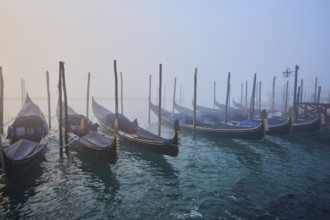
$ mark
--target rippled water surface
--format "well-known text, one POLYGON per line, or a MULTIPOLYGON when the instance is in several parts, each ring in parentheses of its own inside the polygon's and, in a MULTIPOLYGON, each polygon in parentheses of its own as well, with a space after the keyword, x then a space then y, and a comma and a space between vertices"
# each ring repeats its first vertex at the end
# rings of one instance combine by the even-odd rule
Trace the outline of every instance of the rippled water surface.
MULTIPOLYGON (((70 148, 70 156, 60 159, 59 154, 57 120, 53 117, 48 149, 44 160, 27 174, 22 182, 6 186, 2 180, 0 184, 0 219, 21 219, 25 218, 42 219, 330 219, 330 134, 324 131, 320 136, 306 136, 292 135, 284 137, 268 137, 263 141, 225 140, 214 139, 198 136, 195 140, 190 134, 182 134, 180 152, 177 158, 162 156, 136 149, 132 146, 121 145, 118 163, 114 166, 81 154, 70 148)), ((147 102, 143 100, 126 100, 125 105, 125 114, 131 119, 138 118, 139 125, 156 133, 157 129, 156 117, 152 115, 152 124, 148 124, 147 102)), ((5 100, 5 122, 16 115, 20 106, 20 101, 5 100)), ((82 114, 85 110, 84 102, 80 100, 73 100, 70 105, 82 114)), ((162 127, 162 136, 171 137, 174 133, 171 128, 162 127)), ((113 109, 113 100, 99 100, 99 103, 113 109)), ((46 100, 35 100, 47 114, 46 100)), ((91 118, 95 120, 91 111, 91 118)))

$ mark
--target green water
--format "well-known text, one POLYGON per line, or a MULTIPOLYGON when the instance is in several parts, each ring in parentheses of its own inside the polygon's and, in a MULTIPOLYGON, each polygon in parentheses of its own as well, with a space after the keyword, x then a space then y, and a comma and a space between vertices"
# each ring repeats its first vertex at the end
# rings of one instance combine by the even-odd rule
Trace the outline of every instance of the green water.
MULTIPOLYGON (((121 146, 117 165, 113 166, 81 154, 70 147, 70 156, 60 159, 59 154, 57 120, 53 117, 49 145, 44 160, 27 174, 22 182, 6 186, 2 180, 0 186, 0 219, 330 219, 330 134, 322 132, 320 136, 306 136, 292 135, 285 137, 266 137, 265 141, 219 140, 199 136, 194 140, 190 134, 182 134, 180 152, 177 158, 158 155, 136 149, 132 146, 121 146)), ((157 129, 156 116, 152 116, 152 124, 148 124, 147 102, 143 100, 130 100, 125 103, 125 114, 131 119, 138 118, 139 125, 156 133, 157 129)), ((79 112, 84 113, 84 104, 80 99, 68 103, 79 112)), ((18 110, 5 110, 5 121, 14 117, 18 110)), ((172 128, 162 127, 162 135, 170 138, 173 134, 172 128)), ((8 108, 19 106, 20 101, 6 101, 8 108)), ((99 102, 107 107, 113 107, 111 100, 100 100, 99 102)), ((34 100, 43 107, 47 106, 44 100, 34 100)))

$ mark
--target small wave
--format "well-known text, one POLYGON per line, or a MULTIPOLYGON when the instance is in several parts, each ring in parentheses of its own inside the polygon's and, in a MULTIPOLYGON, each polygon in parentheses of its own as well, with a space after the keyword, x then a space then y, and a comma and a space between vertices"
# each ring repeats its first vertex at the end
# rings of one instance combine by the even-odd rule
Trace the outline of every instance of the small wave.
POLYGON ((198 213, 197 209, 194 209, 189 212, 191 213, 177 214, 174 215, 176 219, 180 219, 193 218, 203 218, 203 216, 199 211, 198 213))

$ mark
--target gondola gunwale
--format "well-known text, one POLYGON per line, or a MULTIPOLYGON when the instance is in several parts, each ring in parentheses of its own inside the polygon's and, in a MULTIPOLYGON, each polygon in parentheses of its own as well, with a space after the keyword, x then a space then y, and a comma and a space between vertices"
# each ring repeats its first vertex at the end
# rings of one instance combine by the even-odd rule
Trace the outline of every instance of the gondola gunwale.
MULTIPOLYGON (((149 134, 156 139, 143 137, 128 133, 124 131, 118 130, 120 140, 132 146, 134 146, 156 153, 170 156, 175 157, 179 154, 179 128, 175 130, 175 134, 173 138, 169 139, 157 136, 142 128, 138 126, 135 128, 143 132, 149 133, 149 134)), ((107 109, 103 106, 97 103, 93 96, 92 101, 92 106, 94 114, 101 126, 107 129, 109 132, 113 133, 115 132, 112 124, 104 118, 108 115, 115 115, 111 111, 107 109), (103 115, 101 117, 101 113, 96 111, 103 111, 103 115)), ((121 116, 126 118, 124 115, 120 114, 121 116)))
POLYGON ((1 141, 1 166, 4 173, 5 181, 8 183, 19 181, 23 178, 23 176, 28 174, 28 170, 37 163, 41 161, 45 154, 47 150, 48 138, 48 125, 45 118, 43 113, 38 105, 34 103, 27 93, 24 105, 23 105, 12 124, 8 128, 8 132, 6 140, 3 144, 1 141), (25 133, 24 131, 24 135, 16 135, 15 129, 20 127, 29 128, 33 128, 33 135, 25 133), (15 159, 15 156, 18 156, 20 149, 33 148, 33 150, 27 151, 19 156, 21 157, 15 159), (30 126, 26 125, 26 122, 33 123, 36 127, 30 126), (42 132, 36 133, 36 128, 42 129, 42 132), (8 151, 13 150, 16 149, 14 153, 8 151))
MULTIPOLYGON (((73 140, 73 145, 79 150, 83 150, 92 154, 93 156, 111 164, 116 164, 118 159, 118 147, 119 149, 117 138, 116 136, 111 137, 111 136, 102 133, 97 130, 92 130, 89 128, 87 128, 86 133, 82 135, 80 135, 70 129, 68 131, 69 140, 73 140), (104 139, 104 143, 98 144, 96 140, 100 140, 101 143, 104 139), (88 142, 89 144, 85 143, 88 142)), ((68 106, 68 119, 76 118, 85 120, 86 123, 94 123, 89 119, 85 115, 77 113, 72 107, 68 106)), ((56 112, 57 118, 59 121, 59 104, 58 102, 56 112)), ((62 128, 65 132, 65 126, 62 122, 62 128)), ((63 113, 62 119, 64 123, 65 118, 63 113)))
MULTIPOLYGON (((233 127, 233 129, 219 128, 210 128, 206 127, 196 126, 196 133, 202 133, 206 135, 211 135, 218 138, 238 139, 263 140, 266 134, 266 133, 263 121, 262 123, 255 127, 233 127), (243 137, 247 134, 253 134, 256 136, 247 136, 244 138, 236 136, 236 135, 240 133, 243 137), (254 133, 251 132, 256 132, 254 133)), ((162 120, 163 120, 168 123, 172 124, 174 122, 168 117, 173 113, 171 113, 164 109, 162 109, 162 120)), ((183 131, 183 129, 191 131, 193 130, 193 125, 189 125, 181 123, 180 126, 183 131)), ((158 114, 159 113, 155 110, 159 108, 157 106, 151 102, 150 103, 150 107, 152 111, 156 114, 158 114)))
POLYGON ((287 135, 291 133, 293 128, 292 119, 291 117, 287 117, 282 123, 276 124, 269 124, 269 130, 267 131, 267 135, 287 135))
MULTIPOLYGON (((282 118, 284 119, 280 122, 275 124, 271 124, 272 118, 268 118, 268 128, 266 132, 267 135, 287 135, 291 133, 292 129, 292 119, 289 117, 285 118, 282 118)), ((220 110, 216 109, 212 109, 202 106, 197 106, 197 110, 201 109, 201 112, 205 112, 207 114, 213 114, 220 113, 218 114, 224 113, 220 110)), ((241 111, 245 111, 243 108, 239 110, 241 111)), ((236 105, 236 104, 237 103, 233 104, 236 105)), ((235 108, 230 108, 233 109, 235 108)))
POLYGON ((322 128, 321 122, 321 118, 320 115, 317 115, 314 119, 302 122, 294 122, 292 126, 292 133, 297 133, 297 134, 301 133, 305 133, 316 134, 320 133, 322 128))

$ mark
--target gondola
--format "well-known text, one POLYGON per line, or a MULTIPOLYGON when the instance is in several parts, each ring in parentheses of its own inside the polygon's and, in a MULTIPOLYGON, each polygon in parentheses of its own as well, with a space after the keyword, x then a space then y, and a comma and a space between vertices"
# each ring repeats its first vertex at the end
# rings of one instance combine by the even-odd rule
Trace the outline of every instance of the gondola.
MULTIPOLYGON (((196 106, 196 121, 202 123, 210 124, 219 123, 225 121, 225 110, 213 109, 197 105, 196 106)), ((227 120, 229 121, 236 122, 240 121, 245 120, 247 119, 247 115, 246 117, 240 113, 236 112, 236 110, 232 111, 228 111, 227 114, 227 120)), ((187 108, 180 105, 175 102, 173 104, 175 109, 179 112, 182 113, 192 116, 193 114, 193 110, 187 108)))
POLYGON ((267 135, 287 135, 291 133, 292 132, 292 128, 293 126, 291 117, 284 118, 280 117, 271 117, 273 118, 268 118, 268 128, 267 135))
MULTIPOLYGON (((234 126, 235 125, 227 125, 220 123, 215 124, 211 125, 208 125, 204 123, 196 122, 196 133, 199 134, 210 136, 218 138, 229 139, 238 139, 259 140, 263 140, 266 133, 264 124, 264 120, 255 127, 242 127, 238 125, 234 126)), ((194 127, 192 122, 193 120, 191 116, 182 112, 180 113, 172 113, 162 108, 161 112, 161 116, 164 123, 171 125, 173 124, 175 120, 179 120, 180 124, 180 128, 189 132, 193 131, 194 127)), ((150 107, 153 112, 158 116, 158 106, 150 102, 150 107)), ((263 118, 265 118, 265 114, 263 114, 263 118)))
MULTIPOLYGON (((79 150, 102 160, 111 164, 116 164, 118 156, 118 142, 116 137, 103 134, 98 131, 97 128, 98 125, 90 120, 85 116, 76 112, 68 105, 68 135, 70 136, 70 140, 74 142, 74 146, 78 148, 79 150)), ((58 103, 56 112, 58 120, 60 120, 60 116, 59 103, 58 103)), ((64 110, 63 111, 62 118, 62 122, 63 130, 65 127, 65 121, 64 110)))
MULTIPOLYGON (((136 119, 132 122, 122 114, 118 114, 119 133, 120 137, 123 141, 131 146, 142 148, 149 151, 160 154, 165 155, 176 157, 179 152, 179 126, 178 122, 174 124, 175 134, 172 139, 166 139, 158 136, 138 126, 137 120, 136 119)), ((92 108, 95 115, 99 123, 111 132, 114 132, 114 126, 115 114, 110 111, 104 107, 98 104, 93 97, 92 102, 92 108)))
MULTIPOLYGON (((241 109, 228 106, 227 115, 228 113, 228 118, 229 118, 233 121, 237 121, 246 120, 248 117, 248 111, 244 109, 241 109)), ((220 103, 216 100, 214 100, 215 104, 216 107, 220 109, 224 114, 225 110, 226 105, 220 103)), ((254 112, 255 114, 259 114, 259 112, 254 112)))
MULTIPOLYGON (((242 115, 246 115, 247 116, 249 109, 247 108, 240 108, 229 106, 228 105, 228 110, 229 112, 233 111, 231 112, 236 112, 242 115)), ((220 109, 220 110, 224 112, 226 107, 226 105, 224 104, 222 104, 216 100, 214 100, 215 106, 220 109)))
MULTIPOLYGON (((201 108, 197 108, 196 115, 196 119, 198 123, 210 124, 211 125, 215 123, 217 123, 224 120, 224 117, 222 113, 218 114, 217 114, 219 110, 209 111, 201 111, 201 108)), ((175 109, 179 112, 183 114, 185 114, 191 116, 193 115, 193 110, 187 108, 180 105, 175 102, 173 102, 174 108, 175 109)))
POLYGON ((243 110, 248 111, 248 107, 245 106, 237 102, 233 99, 233 106, 238 109, 242 109, 243 110))
MULTIPOLYGON (((225 119, 225 107, 221 107, 221 109, 219 109, 219 107, 217 109, 214 109, 198 105, 196 105, 196 110, 202 114, 203 115, 207 115, 210 117, 219 121, 224 121, 225 119)), ((235 121, 246 120, 247 118, 247 113, 246 115, 245 111, 237 111, 237 109, 233 108, 229 108, 229 110, 227 113, 227 119, 230 121, 235 121)), ((217 103, 218 105, 219 106, 226 106, 219 103, 217 103)))
POLYGON ((6 181, 11 182, 15 182, 23 178, 24 175, 29 173, 29 169, 34 165, 41 161, 47 149, 48 135, 48 125, 44 116, 38 105, 34 103, 28 95, 27 95, 23 106, 12 124, 8 127, 6 139, 1 150, 1 163, 3 171, 4 172, 6 181))
MULTIPOLYGON (((290 117, 284 118, 274 116, 276 117, 267 118, 268 125, 266 125, 266 134, 269 135, 286 135, 291 133, 292 127, 292 121, 290 117)), ((205 107, 201 106, 197 106, 197 110, 201 110, 206 112, 210 112, 210 114, 214 114, 216 113, 220 114, 223 113, 219 110, 213 109, 209 109, 205 107)), ((261 122, 259 121, 256 122, 251 124, 251 126, 256 126, 256 125, 261 122)), ((222 118, 224 117, 219 117, 222 118)))
POLYGON ((204 112, 206 113, 219 115, 224 114, 222 113, 224 112, 219 109, 215 109, 203 106, 197 105, 196 103, 196 110, 199 112, 204 112))
MULTIPOLYGON (((292 131, 292 121, 290 117, 286 118, 278 117, 273 117, 271 118, 267 118, 266 130, 266 134, 269 135, 276 135, 274 136, 283 135, 287 135, 291 133, 292 131)), ((253 120, 246 120, 241 122, 242 125, 251 126, 256 126, 259 122, 260 124, 260 119, 255 119, 253 120)))
MULTIPOLYGON (((291 133, 292 131, 293 124, 292 122, 292 118, 290 117, 270 116, 272 117, 268 117, 268 122, 267 135, 287 135, 291 133)), ((233 100, 233 104, 236 108, 241 110, 242 111, 249 111, 249 109, 247 107, 240 104, 233 100)), ((280 111, 276 110, 271 112, 269 111, 268 110, 267 115, 269 116, 279 112, 280 111)))
MULTIPOLYGON (((268 124, 266 126, 266 134, 269 135, 286 135, 291 133, 292 129, 292 121, 290 117, 285 118, 279 117, 272 117, 267 119, 268 124)), ((212 118, 216 118, 217 115, 219 115, 218 118, 223 120, 224 116, 221 116, 222 113, 221 110, 213 109, 201 106, 197 106, 197 110, 203 112, 212 116, 212 118)), ((250 121, 250 126, 256 126, 261 121, 254 121, 251 123, 250 121)))
MULTIPOLYGON (((281 111, 280 111, 276 109, 268 109, 267 112, 268 115, 277 115, 275 119, 277 119, 273 122, 277 124, 278 124, 279 121, 277 120, 281 117, 278 115, 281 115, 281 111)), ((237 109, 238 109, 243 112, 246 111, 244 112, 249 112, 249 107, 242 105, 234 100, 233 99, 233 104, 236 110, 237 109)), ((285 121, 289 121, 286 119, 282 118, 283 120, 279 123, 283 123, 285 121)), ((254 112, 258 113, 258 109, 257 111, 254 112)), ((269 117, 268 119, 270 119, 269 117)))
MULTIPOLYGON (((210 111, 212 110, 205 111, 206 107, 198 108, 201 109, 199 110, 204 109, 204 111, 198 111, 197 104, 196 107, 196 122, 201 124, 212 125, 220 125, 224 123, 225 119, 225 114, 226 116, 225 110, 217 110, 220 111, 220 115, 216 115, 216 110, 210 111)), ((251 127, 256 127, 261 122, 255 122, 247 120, 247 117, 243 116, 235 111, 237 110, 227 111, 227 122, 229 122, 229 124, 235 124, 233 125, 239 124, 243 124, 244 121, 244 126, 251 127)), ((186 114, 192 117, 193 115, 193 110, 184 107, 174 102, 173 104, 175 109, 180 113, 186 114)))
POLYGON ((321 119, 319 115, 318 115, 313 119, 309 120, 299 119, 299 118, 293 123, 292 128, 292 133, 303 133, 316 134, 320 133, 321 129, 321 119))

